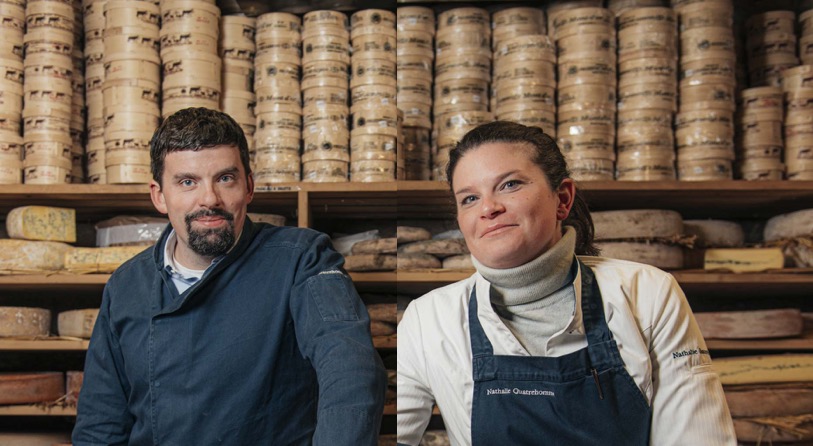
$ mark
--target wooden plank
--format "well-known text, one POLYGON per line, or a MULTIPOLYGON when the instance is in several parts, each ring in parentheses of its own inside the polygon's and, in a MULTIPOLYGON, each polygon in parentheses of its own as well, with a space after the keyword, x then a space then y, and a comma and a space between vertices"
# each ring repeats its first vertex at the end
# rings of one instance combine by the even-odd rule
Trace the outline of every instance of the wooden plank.
POLYGON ((389 336, 374 336, 373 341, 374 347, 378 349, 393 349, 397 348, 397 339, 396 335, 391 335, 389 336))
POLYGON ((36 340, 0 339, 0 351, 84 351, 88 349, 89 340, 76 340, 58 339, 36 340))
POLYGON ((0 416, 76 416, 76 407, 69 407, 55 406, 47 407, 44 405, 38 404, 36 405, 22 405, 0 406, 0 416))

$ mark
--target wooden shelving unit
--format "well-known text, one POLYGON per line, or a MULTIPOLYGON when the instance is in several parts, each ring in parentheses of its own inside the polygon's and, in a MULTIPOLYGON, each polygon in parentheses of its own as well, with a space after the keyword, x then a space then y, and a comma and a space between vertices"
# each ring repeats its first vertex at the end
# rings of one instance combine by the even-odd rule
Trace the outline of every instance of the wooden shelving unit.
POLYGON ((49 406, 42 404, 38 404, 36 405, 18 405, 0 406, 0 416, 76 416, 76 407, 49 406))

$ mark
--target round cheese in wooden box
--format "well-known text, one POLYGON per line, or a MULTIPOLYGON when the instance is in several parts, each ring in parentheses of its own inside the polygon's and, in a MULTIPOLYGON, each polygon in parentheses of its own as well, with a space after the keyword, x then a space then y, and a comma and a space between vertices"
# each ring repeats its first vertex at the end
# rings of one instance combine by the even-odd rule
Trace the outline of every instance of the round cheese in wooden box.
POLYGON ((764 58, 769 55, 788 55, 795 58, 796 52, 796 37, 794 33, 775 32, 771 32, 761 36, 749 38, 748 42, 746 46, 748 58, 752 61, 762 61, 770 63, 772 60, 764 58))
POLYGON ((679 29, 681 33, 686 31, 698 29, 715 28, 731 29, 733 26, 733 2, 727 1, 720 2, 716 1, 709 2, 705 1, 695 1, 695 3, 678 6, 672 1, 672 5, 678 17, 679 29))
POLYGON ((386 106, 362 107, 354 108, 351 119, 352 125, 351 135, 372 134, 378 134, 396 136, 397 132, 397 107, 393 104, 386 106))
POLYGON ((740 99, 742 111, 770 109, 777 109, 781 111, 783 106, 783 92, 781 88, 777 87, 758 87, 745 89, 740 91, 740 99))
POLYGON ((404 102, 399 101, 398 105, 399 109, 404 112, 404 125, 410 127, 431 128, 432 122, 430 117, 432 109, 430 105, 420 103, 404 102))
POLYGON ((592 53, 605 54, 609 57, 614 57, 616 50, 616 39, 614 34, 607 33, 605 34, 578 34, 563 38, 557 39, 557 55, 560 62, 563 60, 570 61, 580 56, 573 56, 573 54, 588 53, 592 53))
POLYGON ((777 160, 762 158, 745 159, 740 162, 738 166, 738 173, 741 178, 749 181, 782 180, 784 175, 785 166, 781 161, 777 160))
POLYGON ((452 79, 473 78, 487 80, 491 80, 491 58, 490 53, 485 54, 481 53, 465 54, 465 57, 456 56, 444 59, 437 58, 435 68, 435 81, 440 82, 452 79))
POLYGON ((347 89, 331 87, 319 87, 315 88, 311 88, 303 91, 303 106, 317 106, 319 107, 332 105, 343 106, 347 107, 348 93, 347 89))
POLYGON ((139 165, 141 164, 120 164, 116 165, 110 165, 106 166, 106 176, 108 184, 144 184, 149 183, 152 179, 152 177, 149 164, 139 165))
POLYGON ((154 27, 157 33, 161 16, 161 12, 158 5, 150 2, 136 2, 124 0, 105 1, 103 8, 107 23, 115 24, 117 26, 133 26, 154 27))
POLYGON ((254 90, 255 76, 255 69, 254 65, 251 61, 247 61, 232 59, 224 59, 222 71, 222 89, 224 92, 231 91, 240 91, 249 92, 254 90))
POLYGON ((398 78, 396 85, 397 101, 424 103, 431 106, 433 102, 432 99, 433 94, 431 78, 419 78, 406 78, 404 79, 398 78))
POLYGON ((581 84, 597 84, 614 85, 616 81, 616 63, 605 60, 587 58, 589 59, 578 59, 562 63, 558 67, 560 87, 568 87, 581 84))
POLYGON ((731 161, 727 159, 701 159, 689 161, 678 161, 678 179, 682 181, 710 181, 729 180, 733 178, 731 161))
POLYGON ((740 145, 744 147, 759 146, 782 145, 783 137, 783 130, 782 121, 776 121, 749 119, 743 121, 740 128, 739 137, 740 145))
POLYGON ((546 16, 542 9, 531 7, 511 7, 492 13, 492 28, 496 30, 500 28, 516 25, 533 25, 538 31, 532 34, 547 34, 546 16))
POLYGON ((614 32, 615 26, 615 16, 610 10, 603 8, 589 7, 564 10, 553 15, 549 10, 549 19, 552 20, 552 27, 549 27, 549 32, 552 28, 552 36, 557 40, 571 36, 586 33, 599 33, 614 32))
POLYGON ((456 8, 445 11, 437 15, 437 26, 439 30, 445 27, 457 25, 479 25, 488 28, 490 27, 490 15, 488 11, 482 8, 468 7, 456 8))
POLYGON ((222 63, 220 57, 215 54, 207 54, 200 52, 169 51, 162 53, 163 67, 163 80, 162 87, 166 89, 179 88, 191 85, 199 85, 217 89, 221 89, 221 73, 222 63))
POLYGON ((672 163, 647 162, 641 164, 627 165, 623 165, 619 162, 616 173, 616 179, 619 181, 670 181, 676 179, 676 172, 672 163))
POLYGON ((255 63, 255 72, 254 85, 258 87, 260 86, 280 84, 299 84, 300 65, 295 64, 262 60, 258 59, 255 63))
POLYGON ((209 87, 194 84, 178 88, 163 88, 163 114, 168 116, 166 111, 168 103, 177 104, 179 105, 185 101, 190 104, 201 104, 197 106, 212 108, 218 110, 221 94, 220 89, 216 89, 209 87))
POLYGON ((248 17, 233 15, 222 16, 220 25, 221 29, 220 39, 222 47, 227 48, 237 48, 256 49, 255 39, 256 31, 256 19, 252 17, 248 17))
POLYGON ((0 155, 0 184, 22 184, 22 163, 18 157, 0 155))
POLYGON ((698 59, 733 58, 735 54, 735 40, 732 32, 730 28, 697 28, 681 32, 680 37, 681 61, 690 62, 698 59))
MULTIPOLYGON (((106 116, 105 121, 105 134, 114 132, 131 131, 137 130, 142 131, 149 131, 158 127, 160 117, 152 113, 145 113, 146 109, 140 111, 142 112, 125 110, 121 111, 113 111, 106 116)), ((132 108, 129 110, 136 110, 132 108)))
POLYGON ((369 160, 361 160, 350 163, 350 181, 357 182, 382 182, 395 181, 395 161, 369 160))
POLYGON ((348 40, 338 36, 326 35, 304 38, 302 46, 303 50, 302 61, 304 65, 315 61, 334 61, 341 62, 346 64, 350 64, 350 48, 348 40))
POLYGON ((156 115, 160 115, 160 90, 159 86, 149 81, 142 81, 138 79, 120 80, 106 81, 103 90, 103 96, 104 100, 103 105, 108 114, 114 111, 138 108, 149 108, 156 115))
POLYGON ((257 17, 256 24, 256 30, 258 34, 263 33, 267 33, 276 31, 301 32, 302 20, 297 16, 293 14, 282 12, 272 12, 263 14, 257 17))
POLYGON ((650 162, 655 161, 662 164, 673 164, 676 158, 675 152, 673 148, 655 144, 651 145, 628 146, 623 150, 619 150, 617 156, 617 162, 619 166, 623 164, 626 165, 640 164, 643 162, 650 162))
POLYGON ((754 145, 752 146, 745 146, 737 147, 737 157, 741 159, 758 158, 769 158, 782 159, 783 145, 754 145))
POLYGON ((403 31, 409 31, 413 30, 434 33, 435 27, 435 16, 434 11, 430 8, 418 6, 403 6, 396 9, 396 26, 399 34, 403 31))
POLYGON ((672 85, 661 83, 637 83, 618 88, 618 110, 660 109, 659 110, 677 111, 677 106, 676 99, 677 93, 673 83, 672 85))
POLYGON ((795 29, 796 14, 792 11, 769 11, 767 12, 752 15, 746 20, 745 25, 746 35, 750 38, 761 36, 767 33, 775 32, 794 33, 795 29))
POLYGON ((176 51, 189 52, 198 52, 216 55, 218 47, 217 38, 205 33, 187 32, 173 32, 164 34, 162 29, 162 34, 160 38, 160 54, 163 59, 167 54, 176 51))
MULTIPOLYGON (((66 143, 64 139, 70 139, 65 137, 62 142, 55 138, 51 139, 46 136, 40 140, 28 141, 24 142, 24 159, 47 158, 62 158, 71 159, 71 153, 72 143, 66 143)), ((26 138, 32 138, 27 135, 26 138)), ((59 136, 55 134, 54 136, 59 136)))
POLYGON ((396 52, 398 60, 403 56, 423 56, 431 59, 434 58, 433 34, 420 31, 398 31, 396 39, 396 52))
POLYGON ((378 26, 395 30, 396 18, 396 14, 391 11, 380 9, 367 9, 365 10, 361 10, 353 14, 350 18, 351 33, 361 28, 374 27, 378 26))
POLYGON ((634 131, 640 126, 655 127, 664 127, 672 130, 673 114, 670 110, 656 110, 619 110, 617 116, 617 126, 619 134, 628 129, 634 131))
POLYGON ((617 146, 619 154, 630 151, 634 151, 640 148, 655 148, 673 152, 675 138, 671 129, 664 127, 641 127, 633 131, 629 130, 619 131, 617 137, 617 146))
POLYGON ((321 183, 328 182, 348 182, 348 163, 343 161, 327 161, 319 160, 317 161, 303 162, 302 167, 302 182, 317 182, 321 183))
POLYGON ((615 132, 615 114, 614 110, 600 109, 587 109, 583 110, 576 110, 565 112, 560 111, 558 114, 558 120, 557 135, 572 135, 592 134, 613 135, 615 132))
POLYGON ((451 79, 443 82, 436 82, 434 92, 435 104, 448 105, 454 105, 462 103, 467 103, 486 104, 488 97, 488 89, 489 83, 481 79, 451 79))
MULTIPOLYGON (((509 85, 513 85, 519 83, 536 83, 545 84, 554 87, 556 86, 556 73, 553 63, 543 60, 527 60, 519 62, 499 62, 495 64, 493 80, 496 89, 509 85)), ((564 73, 570 74, 569 70, 564 73)))
MULTIPOLYGON (((23 178, 25 184, 63 184, 71 182, 71 168, 65 168, 57 166, 44 164, 23 166, 23 178)), ((70 160, 68 160, 68 165, 70 165, 70 160)))
POLYGON ((269 113, 280 112, 302 114, 301 100, 298 91, 294 92, 287 90, 268 88, 264 88, 257 89, 256 100, 254 107, 255 113, 269 113))
POLYGON ((292 172, 294 171, 299 172, 299 168, 301 161, 299 154, 295 152, 286 151, 282 152, 266 151, 258 151, 254 160, 253 169, 259 170, 280 169, 284 169, 292 172))
POLYGON ((538 25, 530 24, 528 25, 512 25, 499 28, 495 28, 492 37, 492 49, 496 50, 498 48, 506 41, 517 37, 531 35, 545 35, 544 31, 540 31, 538 25))
POLYGON ((803 88, 808 88, 813 87, 813 65, 802 65, 797 67, 785 70, 782 74, 782 85, 783 91, 787 92, 797 90, 803 88))
POLYGON ((153 132, 146 131, 126 130, 128 131, 110 132, 106 134, 109 138, 103 140, 104 150, 134 150, 149 151, 150 147, 150 142, 153 132))
MULTIPOLYGON (((580 135, 557 135, 557 144, 564 155, 574 154, 574 158, 580 153, 604 153, 608 154, 613 152, 614 148, 614 135, 590 134, 582 134, 580 135)), ((610 159, 606 155, 603 159, 610 159)))
POLYGON ((549 111, 539 110, 527 109, 525 110, 515 111, 503 113, 498 110, 497 113, 497 119, 510 121, 519 123, 524 125, 542 128, 547 134, 555 136, 555 113, 549 111))
POLYGON ((170 28, 175 29, 184 29, 188 31, 194 30, 199 33, 204 33, 217 37, 219 33, 220 9, 216 6, 209 3, 195 0, 165 0, 161 2, 161 23, 162 29, 170 28))
POLYGON ((395 61, 376 59, 367 60, 365 59, 357 59, 354 55, 351 67, 350 89, 368 85, 382 85, 396 87, 396 65, 395 61))
POLYGON ((568 163, 573 179, 577 181, 606 181, 613 180, 614 176, 614 164, 611 160, 595 159, 568 159, 568 163))
POLYGON ((616 98, 616 90, 614 85, 586 84, 566 87, 560 87, 558 90, 558 100, 557 104, 560 109, 564 106, 570 106, 584 108, 589 108, 593 107, 602 108, 615 108, 616 98))
POLYGON ((735 79, 736 67, 735 59, 731 57, 723 58, 702 58, 691 61, 681 60, 680 65, 680 79, 693 78, 699 78, 708 76, 715 77, 726 77, 731 79, 735 79))
MULTIPOLYGON (((279 137, 300 138, 302 127, 302 119, 301 115, 293 113, 275 112, 273 113, 257 113, 257 132, 254 137, 261 137, 264 135, 271 137, 279 137)), ((255 142, 259 145, 259 140, 255 138, 255 142)))
POLYGON ((356 87, 351 90, 351 100, 352 104, 351 111, 355 108, 361 107, 384 106, 392 105, 396 103, 396 97, 397 91, 395 86, 376 84, 371 85, 361 85, 356 87))
POLYGON ((344 28, 348 28, 349 24, 348 18, 345 14, 338 11, 320 10, 312 11, 305 14, 302 21, 305 28, 311 27, 332 26, 344 28))
POLYGON ((458 24, 446 27, 439 29, 435 36, 435 47, 437 55, 442 55, 446 52, 458 48, 471 48, 475 50, 490 50, 490 42, 489 35, 481 25, 465 24, 458 24))
POLYGON ((142 165, 150 164, 150 155, 148 150, 124 148, 120 149, 106 148, 105 159, 105 167, 127 164, 142 165))
POLYGON ((525 36, 517 37, 503 41, 500 45, 494 52, 494 57, 495 61, 516 62, 527 60, 544 60, 552 63, 556 63, 556 47, 547 35, 527 35, 525 36))
POLYGON ((785 163, 787 168, 788 176, 804 172, 808 172, 813 171, 813 159, 809 158, 797 158, 785 157, 785 163))

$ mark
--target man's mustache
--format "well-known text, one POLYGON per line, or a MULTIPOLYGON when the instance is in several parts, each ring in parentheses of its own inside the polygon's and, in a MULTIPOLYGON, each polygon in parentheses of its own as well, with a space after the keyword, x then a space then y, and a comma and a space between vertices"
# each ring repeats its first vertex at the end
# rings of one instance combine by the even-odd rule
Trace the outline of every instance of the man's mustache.
POLYGON ((217 216, 222 217, 228 221, 232 223, 234 219, 234 215, 222 209, 216 208, 211 209, 203 209, 187 215, 185 217, 185 221, 188 226, 192 221, 200 218, 217 216))

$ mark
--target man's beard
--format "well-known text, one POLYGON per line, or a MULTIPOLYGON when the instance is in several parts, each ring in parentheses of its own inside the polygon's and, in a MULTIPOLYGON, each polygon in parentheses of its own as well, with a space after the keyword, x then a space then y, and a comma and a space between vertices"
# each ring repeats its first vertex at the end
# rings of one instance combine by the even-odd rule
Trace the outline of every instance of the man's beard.
POLYGON ((216 257, 227 253, 235 242, 234 219, 233 215, 221 209, 213 208, 215 209, 202 210, 185 216, 185 220, 188 237, 189 247, 196 253, 202 256, 209 257, 216 257), (216 216, 223 217, 227 223, 226 227, 197 230, 192 229, 192 221, 199 218, 216 216))

